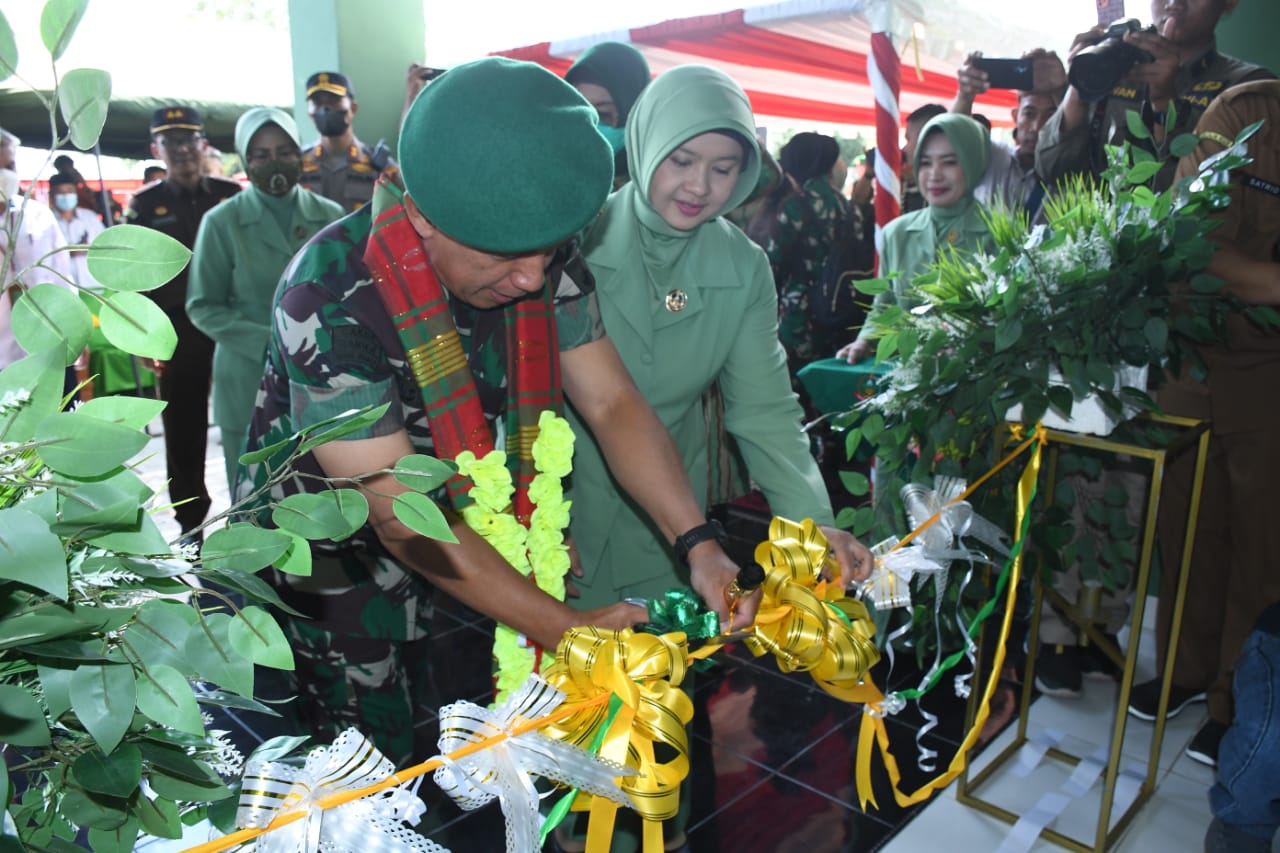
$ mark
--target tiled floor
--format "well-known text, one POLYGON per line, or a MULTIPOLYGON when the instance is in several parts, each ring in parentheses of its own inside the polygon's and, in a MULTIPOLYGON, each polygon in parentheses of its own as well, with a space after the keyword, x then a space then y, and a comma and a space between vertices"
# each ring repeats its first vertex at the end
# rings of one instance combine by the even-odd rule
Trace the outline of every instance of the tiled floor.
MULTIPOLYGON (((870 851, 1011 851, 1029 849, 1006 845, 1013 827, 956 801, 954 784, 923 805, 902 809, 895 804, 877 766, 878 810, 862 811, 855 802, 853 764, 861 711, 821 692, 806 674, 782 675, 771 658, 754 659, 739 646, 718 655, 718 666, 695 677, 688 835, 690 853, 801 851, 808 853, 870 851)), ((1115 849, 1132 853, 1199 850, 1210 815, 1206 795, 1213 774, 1181 753, 1202 719, 1203 706, 1194 706, 1170 723, 1159 767, 1158 786, 1115 849)), ((456 603, 440 605, 432 651, 438 683, 452 685, 452 697, 487 702, 489 624, 456 603)), ((1108 682, 1087 682, 1085 697, 1070 702, 1043 696, 1031 705, 1029 732, 1060 732, 1064 748, 1083 756, 1106 741, 1113 722, 1115 686, 1108 682)), ((421 788, 430 810, 419 830, 457 853, 503 850, 503 818, 495 804, 474 813, 460 812, 428 779, 421 788)), ((979 794, 1020 813, 1030 810, 1043 794, 1057 790, 1071 770, 1047 760, 1021 778, 1004 768, 979 794)), ((962 735, 963 703, 947 693, 946 682, 926 699, 926 706, 941 717, 940 725, 925 737, 925 744, 940 752, 939 766, 947 765, 962 735)), ((904 776, 903 790, 913 790, 930 776, 915 765, 915 736, 923 719, 910 707, 888 721, 891 740, 904 776)), ((1099 784, 1073 801, 1054 827, 1080 837, 1091 836, 1096 819, 1099 784)), ((247 749, 279 728, 275 722, 250 716, 227 720, 247 749)), ((216 513, 227 506, 221 455, 214 430, 210 439, 208 472, 216 513)), ((1151 726, 1135 721, 1128 728, 1124 751, 1126 762, 1143 763, 1151 726)), ((988 726, 991 744, 974 763, 979 768, 1012 737, 1013 727, 988 726)), ((999 691, 992 718, 1007 724, 1016 708, 1013 686, 999 691)), ((918 676, 900 654, 889 687, 912 686, 918 676)), ((158 453, 144 467, 144 478, 158 485, 163 479, 163 459, 158 453)), ((1145 632, 1139 677, 1152 672, 1150 635, 1145 632)), ((1031 850, 1061 850, 1056 845, 1038 840, 1031 850)), ((164 849, 180 850, 198 840, 190 838, 164 849)), ((176 528, 166 519, 162 528, 176 535, 176 528)), ((158 437, 147 452, 161 450, 158 437)), ((435 719, 417 723, 434 729, 435 719)), ((882 684, 887 668, 876 669, 882 684)))

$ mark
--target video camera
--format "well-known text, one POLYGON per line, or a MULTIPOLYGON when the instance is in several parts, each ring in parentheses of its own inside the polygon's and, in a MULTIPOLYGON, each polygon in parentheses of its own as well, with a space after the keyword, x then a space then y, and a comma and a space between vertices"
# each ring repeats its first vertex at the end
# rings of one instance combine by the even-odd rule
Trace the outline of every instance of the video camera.
POLYGON ((1068 77, 1070 83, 1086 101, 1093 102, 1105 97, 1125 75, 1134 64, 1152 62, 1155 58, 1148 53, 1133 46, 1124 40, 1125 34, 1133 32, 1157 32, 1154 25, 1144 28, 1137 19, 1130 18, 1114 22, 1108 27, 1101 40, 1095 44, 1079 50, 1070 62, 1068 77))

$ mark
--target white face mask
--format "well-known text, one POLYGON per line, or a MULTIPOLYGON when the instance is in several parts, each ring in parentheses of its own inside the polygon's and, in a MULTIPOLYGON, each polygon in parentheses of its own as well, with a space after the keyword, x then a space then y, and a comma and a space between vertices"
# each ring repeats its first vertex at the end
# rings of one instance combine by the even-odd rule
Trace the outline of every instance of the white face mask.
POLYGON ((76 194, 58 194, 54 196, 54 202, 57 209, 64 212, 74 210, 78 204, 78 198, 76 194))

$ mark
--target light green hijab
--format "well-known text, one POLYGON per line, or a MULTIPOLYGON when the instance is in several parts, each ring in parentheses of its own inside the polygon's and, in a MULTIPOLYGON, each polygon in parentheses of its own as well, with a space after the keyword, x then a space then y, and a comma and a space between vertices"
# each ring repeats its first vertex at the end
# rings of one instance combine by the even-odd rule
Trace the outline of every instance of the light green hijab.
POLYGON ((744 161, 734 189, 717 217, 739 206, 753 192, 760 169, 760 153, 755 137, 755 123, 747 95, 729 76, 716 69, 698 64, 674 67, 656 78, 638 97, 626 125, 626 149, 632 182, 620 189, 623 216, 631 213, 637 223, 636 234, 641 246, 651 280, 661 286, 653 277, 659 269, 667 268, 678 259, 695 234, 712 223, 714 218, 691 230, 681 231, 667 223, 649 201, 650 180, 663 160, 686 140, 711 131, 732 131, 745 143, 744 161))
POLYGON ((939 245, 948 231, 961 230, 967 218, 972 217, 976 221, 980 214, 980 206, 974 197, 974 191, 988 168, 990 140, 985 128, 967 115, 945 113, 935 117, 922 128, 916 147, 913 165, 917 177, 920 173, 920 162, 926 141, 932 133, 939 132, 946 136, 956 153, 966 181, 965 192, 961 199, 949 207, 928 205, 926 209, 939 245))

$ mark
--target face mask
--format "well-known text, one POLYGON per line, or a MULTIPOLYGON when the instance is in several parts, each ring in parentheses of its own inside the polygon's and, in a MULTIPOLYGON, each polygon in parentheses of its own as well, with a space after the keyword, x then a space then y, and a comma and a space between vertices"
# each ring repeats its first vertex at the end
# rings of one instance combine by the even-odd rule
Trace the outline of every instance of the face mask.
POLYGON ((273 160, 247 169, 247 175, 251 183, 262 192, 275 196, 284 196, 298 183, 301 173, 301 164, 300 160, 284 161, 273 160))
POLYGON ((326 107, 322 107, 315 110, 313 114, 313 119, 319 133, 326 137, 336 137, 342 135, 349 126, 346 110, 336 110, 326 107))
POLYGON ((78 197, 74 194, 58 194, 54 196, 54 204, 57 209, 64 212, 74 210, 78 205, 78 197))
POLYGON ((615 154, 621 151, 625 145, 625 128, 619 127, 615 127, 603 124, 598 124, 597 129, 606 140, 615 154))

